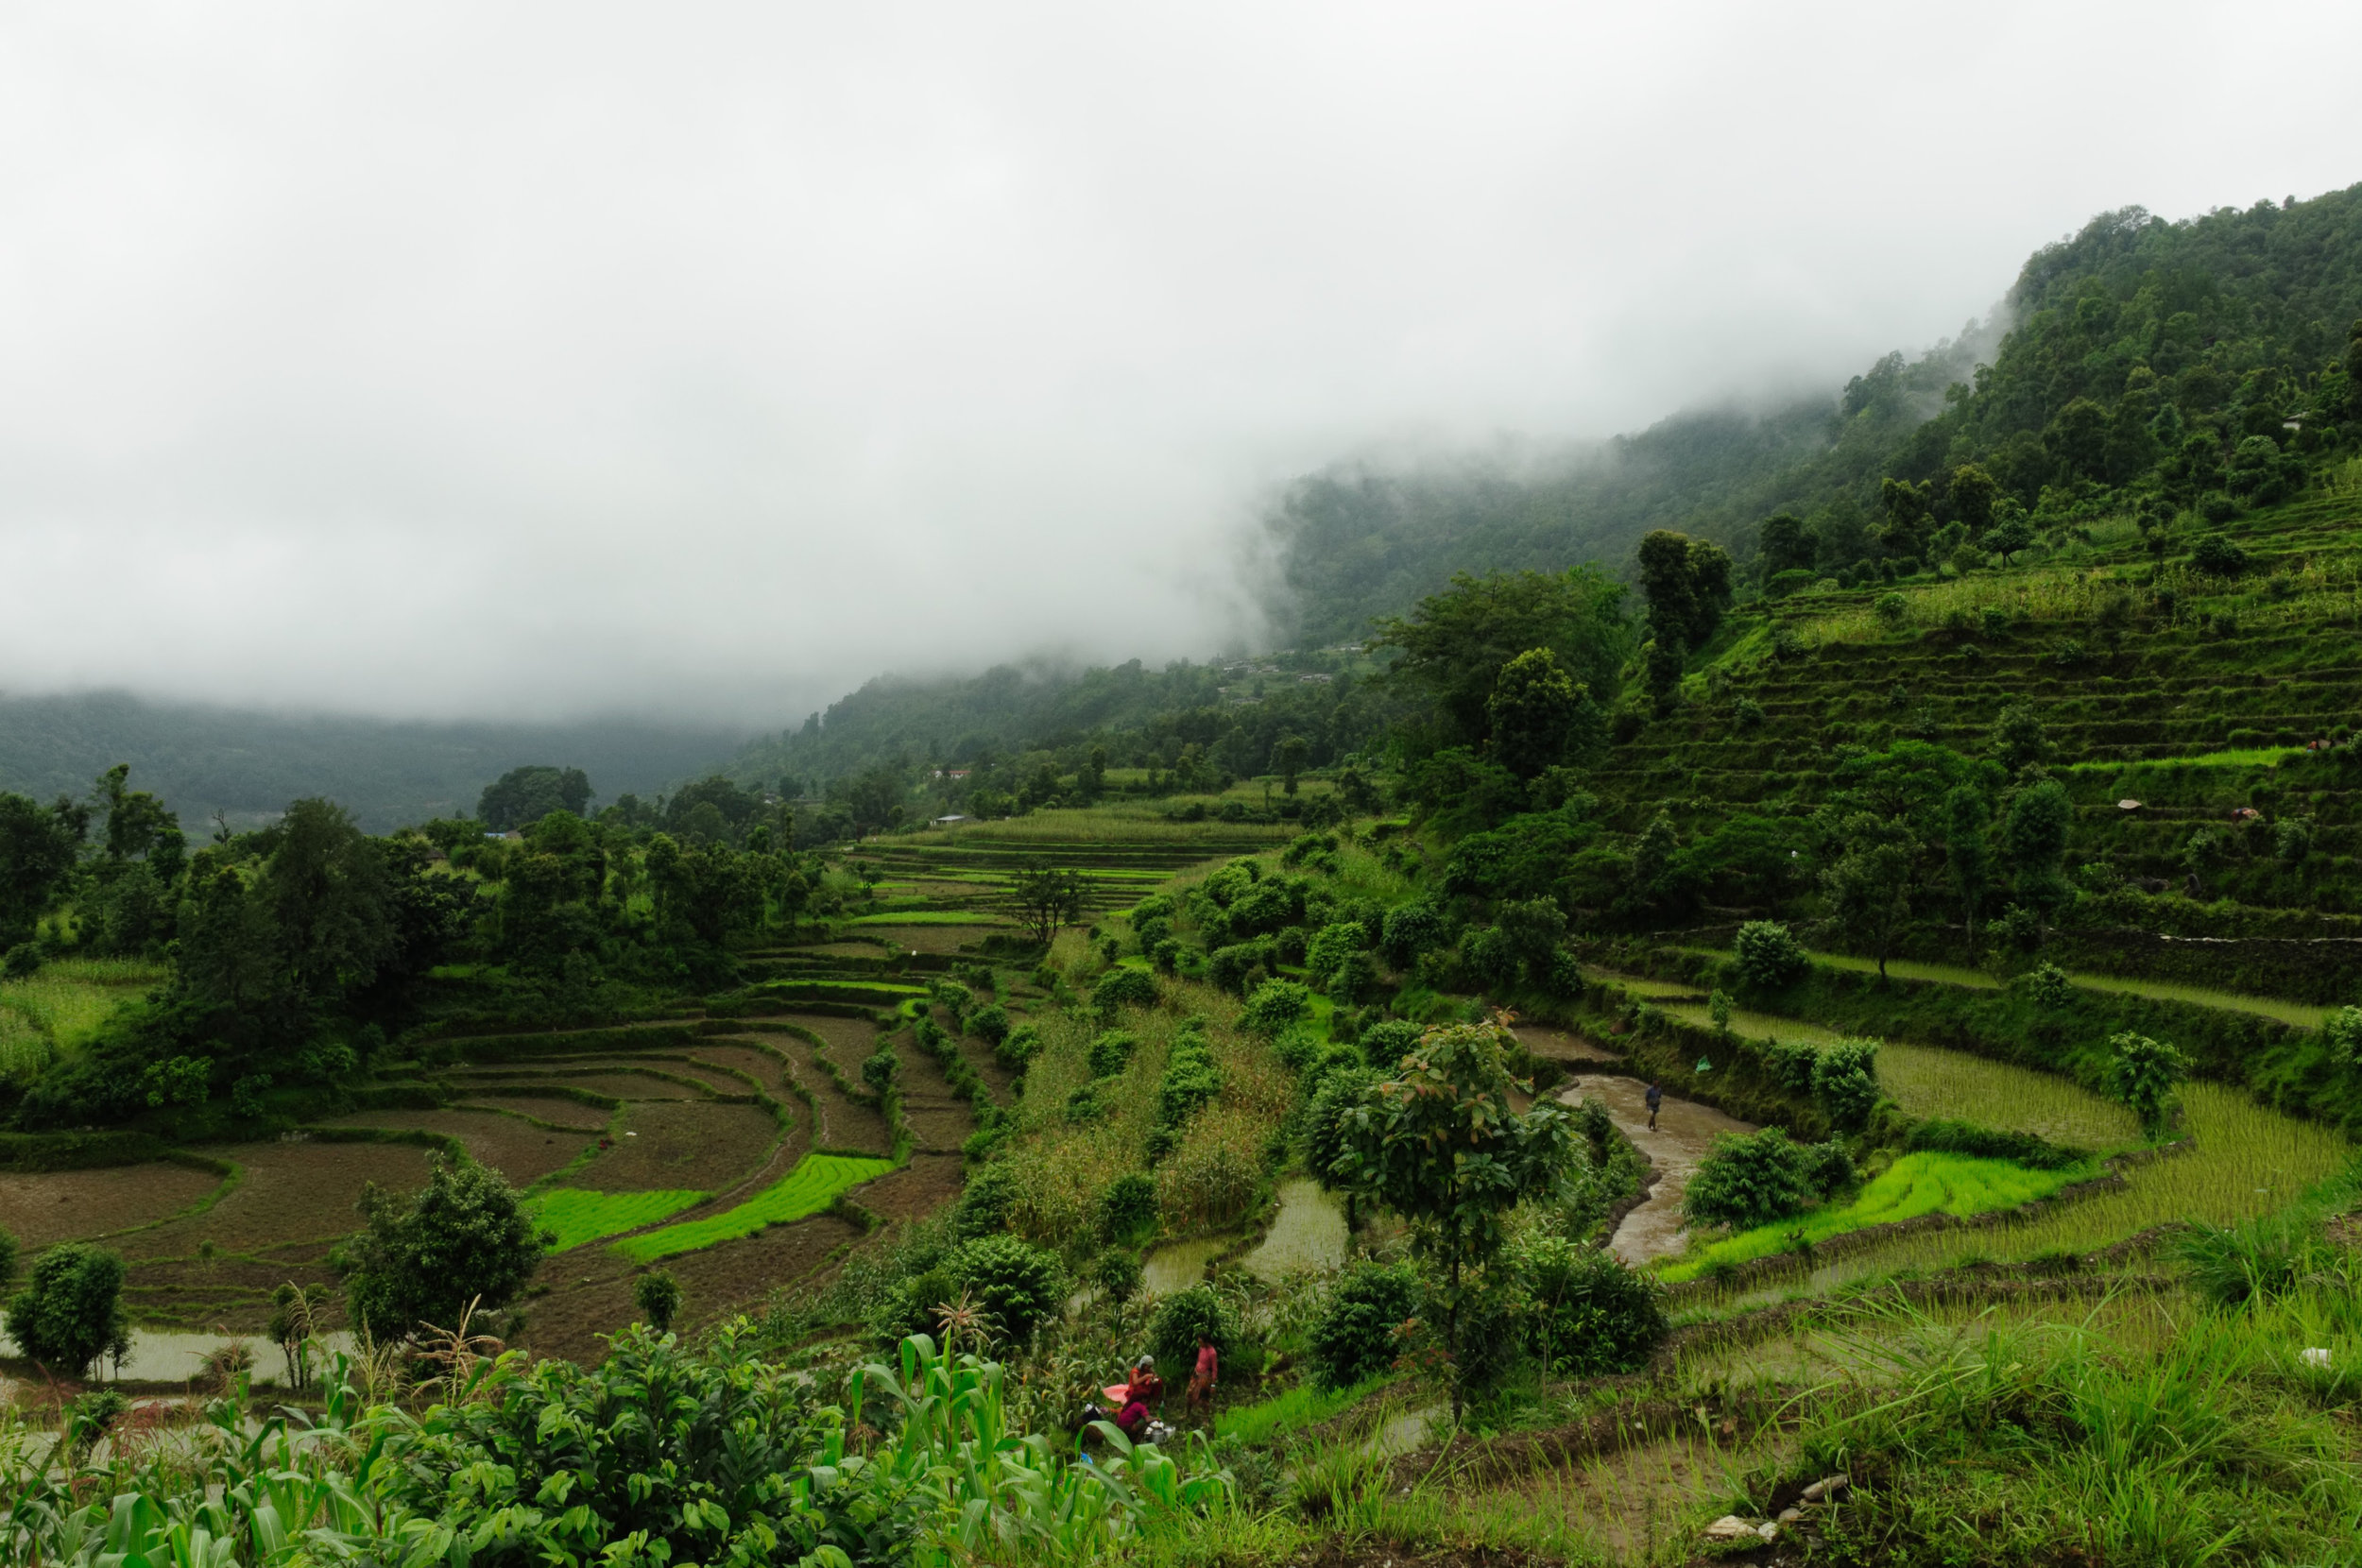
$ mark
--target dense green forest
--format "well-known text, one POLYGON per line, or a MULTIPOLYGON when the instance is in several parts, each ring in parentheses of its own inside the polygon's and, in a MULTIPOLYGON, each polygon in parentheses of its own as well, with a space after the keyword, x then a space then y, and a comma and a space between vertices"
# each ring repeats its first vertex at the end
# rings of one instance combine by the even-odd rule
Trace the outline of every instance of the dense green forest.
POLYGON ((117 691, 43 696, 0 694, 0 788, 40 798, 86 790, 92 777, 118 762, 130 762, 145 784, 187 822, 211 827, 217 810, 237 829, 258 827, 296 797, 334 798, 370 832, 471 810, 482 789, 510 766, 535 758, 557 758, 586 770, 606 800, 627 792, 653 793, 732 748, 739 737, 722 726, 672 726, 619 719, 556 724, 389 722, 360 717, 282 713, 145 700, 117 691))

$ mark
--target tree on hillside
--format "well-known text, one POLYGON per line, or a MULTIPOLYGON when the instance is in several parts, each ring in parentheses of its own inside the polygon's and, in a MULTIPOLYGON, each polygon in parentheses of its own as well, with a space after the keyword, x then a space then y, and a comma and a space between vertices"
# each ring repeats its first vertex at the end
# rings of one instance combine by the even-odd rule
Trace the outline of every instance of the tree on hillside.
POLYGON ((2009 565, 2011 556, 2030 547, 2034 541, 2032 529, 2021 512, 2007 517, 1990 531, 1984 541, 1987 548, 2000 554, 2005 565, 2009 565))
POLYGON ((1977 922, 1993 878, 1988 837, 1991 810, 1983 793, 1971 784, 1957 785, 1944 796, 1944 848, 1953 889, 1960 904, 1971 957, 1977 953, 1977 922))
POLYGON ((1880 493, 1883 520, 1877 532, 1879 542, 1888 554, 1894 557, 1924 557, 1932 522, 1931 486, 1926 483, 1916 485, 1890 477, 1881 481, 1880 493))
POLYGON ((1758 554, 1766 579, 1787 571, 1811 569, 1816 563, 1819 542, 1801 519, 1784 510, 1766 520, 1758 529, 1758 554))
POLYGON ((1823 876, 1823 884, 1838 925, 1850 942, 1876 959, 1881 980, 1886 977, 1888 957, 1909 913, 1914 866, 1911 846, 1894 825, 1862 812, 1846 819, 1841 838, 1850 847, 1823 876))
POLYGON ((565 810, 579 816, 585 812, 593 791, 582 769, 529 765, 511 769, 481 793, 476 815, 489 828, 502 832, 522 827, 553 810, 565 810))
POLYGON ((2073 816, 2073 805, 2063 787, 2053 779, 2044 779, 2019 792, 2010 802, 2001 830, 2002 852, 2011 868, 2018 899, 2031 910, 2052 909, 2069 895, 2060 867, 2073 816))
POLYGON ((525 1287, 555 1236, 538 1227, 502 1174, 471 1159, 447 1161, 437 1157, 424 1187, 401 1195, 368 1184, 358 1205, 366 1227, 340 1245, 332 1261, 343 1275, 351 1317, 380 1338, 407 1338, 425 1325, 454 1329, 471 1305, 482 1312, 503 1308, 525 1287))
POLYGON ((1453 1364, 1454 1420, 1464 1406, 1463 1370, 1470 1360, 1461 1332, 1472 1300, 1470 1275, 1497 1254, 1506 1239, 1503 1219, 1519 1203, 1558 1190, 1576 1156, 1570 1117, 1565 1106, 1545 1098, 1521 1116, 1511 1109, 1512 1082, 1504 1062, 1508 1027, 1498 1020, 1432 1030, 1402 1059, 1393 1077, 1368 1088, 1345 1117, 1343 1150, 1332 1163, 1332 1172, 1362 1195, 1381 1202, 1410 1221, 1413 1248, 1443 1270, 1444 1343, 1453 1364))
POLYGON ((1982 467, 1967 463, 1955 469, 1949 484, 1948 502, 1953 520, 1962 525, 1971 540, 1980 538, 1993 524, 1994 502, 2000 493, 1999 486, 1982 467))
POLYGON ((275 830, 277 842, 254 892, 268 914, 290 987, 297 998, 325 997, 351 985, 366 984, 391 949, 395 935, 390 917, 390 882, 378 843, 363 833, 340 806, 321 798, 293 801, 275 830))
POLYGON ((1719 545, 1671 531, 1656 530, 1644 537, 1637 550, 1640 588, 1648 606, 1648 624, 1661 646, 1669 635, 1687 650, 1703 647, 1711 638, 1731 600, 1730 558, 1719 545))
POLYGON ((62 796, 46 809, 21 795, 0 793, 0 952, 31 939, 41 918, 62 895, 88 827, 88 810, 62 796))
POLYGON ((1281 736, 1274 746, 1271 755, 1271 768, 1282 775, 1284 793, 1294 795, 1298 789, 1298 776, 1309 763, 1310 753, 1309 742, 1300 735, 1291 733, 1281 736))
POLYGON ((1530 649, 1549 648, 1562 668, 1591 690, 1611 690, 1632 642, 1623 613, 1623 588, 1587 565, 1560 574, 1524 571, 1478 578, 1461 572, 1447 590, 1422 600, 1410 617, 1381 619, 1372 646, 1396 648, 1402 654, 1386 678, 1392 686, 1423 691, 1436 701, 1446 743, 1477 745, 1490 736, 1489 704, 1504 665, 1530 649))
POLYGON ((2173 1046, 2127 1031, 2110 1038, 2112 1053, 2105 1080, 2109 1092, 2132 1111, 2141 1123, 2146 1136, 2153 1140, 2163 1134, 2176 1105, 2178 1085, 2188 1078, 2193 1064, 2187 1056, 2173 1046))
POLYGON ((1080 918, 1083 890, 1080 875, 1070 870, 1059 871, 1045 861, 1018 870, 1013 878, 1010 895, 1012 911, 1035 942, 1045 946, 1053 941, 1060 928, 1080 918))
POLYGON ((1991 752, 2006 767, 2014 772, 2047 759, 2051 753, 2051 747, 2038 711, 2029 702, 2018 701, 2005 707, 1992 732, 1991 752))
POLYGON ((120 1299, 126 1266, 120 1256, 84 1244, 69 1243, 51 1247, 35 1259, 26 1284, 9 1304, 5 1327, 25 1355, 67 1377, 80 1377, 93 1361, 106 1354, 123 1355, 129 1349, 129 1334, 120 1299))
POLYGON ((1601 736, 1602 723, 1584 688, 1564 670, 1549 648, 1534 648, 1517 656, 1502 667, 1487 707, 1493 758, 1521 778, 1532 779, 1549 768, 1594 747, 1601 736))

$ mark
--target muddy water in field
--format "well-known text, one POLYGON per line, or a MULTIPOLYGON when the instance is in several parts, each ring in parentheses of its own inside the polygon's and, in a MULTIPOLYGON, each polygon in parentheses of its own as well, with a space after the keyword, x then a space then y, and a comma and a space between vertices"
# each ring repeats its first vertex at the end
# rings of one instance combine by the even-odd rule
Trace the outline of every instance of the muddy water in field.
POLYGON ((1278 1211, 1262 1242, 1242 1260, 1244 1268, 1268 1282, 1275 1283, 1291 1272, 1333 1270, 1344 1266, 1349 1245, 1343 1202, 1308 1178, 1294 1178, 1281 1184, 1277 1193, 1278 1211))
MULTIPOLYGON (((196 1379, 204 1369, 206 1358, 222 1346, 237 1342, 245 1345, 253 1357, 252 1375, 256 1382, 269 1380, 284 1386, 289 1372, 282 1349, 264 1336, 244 1336, 137 1329, 130 1334, 130 1351, 120 1362, 103 1357, 93 1369, 103 1380, 133 1382, 180 1382, 196 1379)), ((316 1372, 337 1352, 351 1353, 355 1347, 351 1334, 337 1331, 320 1336, 310 1357, 316 1372)))
POLYGON ((1645 1102, 1645 1082, 1628 1077, 1583 1074, 1558 1097, 1569 1106, 1588 1098, 1600 1100, 1622 1132, 1656 1165, 1656 1182, 1644 1202, 1622 1219, 1609 1245, 1617 1256, 1633 1265, 1681 1252, 1685 1240, 1680 1203, 1691 1175, 1715 1136, 1722 1133, 1751 1133, 1757 1128, 1705 1105, 1666 1097, 1653 1130, 1645 1102))
POLYGON ((1236 1240, 1235 1236, 1207 1236, 1169 1242, 1151 1249, 1143 1258, 1143 1287, 1149 1292, 1161 1295, 1186 1289, 1203 1282, 1207 1263, 1236 1240))

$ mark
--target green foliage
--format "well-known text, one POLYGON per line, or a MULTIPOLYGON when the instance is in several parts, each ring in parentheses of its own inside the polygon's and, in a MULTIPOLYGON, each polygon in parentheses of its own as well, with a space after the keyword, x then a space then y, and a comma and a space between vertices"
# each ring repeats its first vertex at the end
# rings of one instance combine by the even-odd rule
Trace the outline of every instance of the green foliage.
POLYGON ((1536 1229, 1516 1238, 1504 1256, 1526 1305, 1518 1315, 1527 1350, 1554 1374, 1582 1377, 1635 1371, 1645 1363, 1669 1332, 1662 1287, 1649 1274, 1629 1268, 1602 1248, 1583 1246, 1562 1236, 1536 1229))
POLYGON ((2225 1226, 2196 1220, 2169 1242, 2168 1253, 2188 1266, 2191 1285, 2201 1295, 2222 1306, 2238 1307, 2285 1296, 2314 1278, 2339 1282, 2347 1262, 2305 1215, 2281 1212, 2225 1226))
POLYGON ((1734 938, 1734 966, 1741 983, 1759 990, 1776 990, 1790 984, 1810 970, 1810 961, 1802 946, 1784 924, 1761 920, 1743 923, 1734 938))
POLYGON ((36 1257, 24 1285, 9 1304, 5 1328, 23 1355, 68 1377, 79 1377, 101 1355, 128 1353, 130 1334, 120 1300, 126 1267, 119 1255, 86 1244, 65 1243, 50 1247, 36 1257))
POLYGON ((1264 981, 1248 999, 1240 1020, 1241 1027, 1250 1032, 1268 1039, 1276 1038, 1305 1015, 1310 1009, 1310 995, 1306 986, 1294 981, 1277 979, 1264 981))
POLYGON ((1111 1030, 1101 1032, 1092 1042, 1087 1056, 1088 1068, 1095 1079, 1121 1074, 1128 1065, 1138 1046, 1138 1036, 1127 1031, 1111 1030))
POLYGON ((1200 1026, 1194 1028, 1185 1025, 1174 1036, 1169 1048, 1166 1068, 1158 1089, 1157 1122, 1159 1129, 1176 1131, 1222 1092, 1223 1079, 1200 1026))
POLYGON ((1066 1286, 1056 1254, 1007 1235, 979 1236, 957 1247, 939 1268, 945 1291, 940 1303, 965 1298, 986 1312, 998 1342, 1018 1345, 1027 1342, 1038 1325, 1054 1318, 1063 1308, 1066 1286))
POLYGON ((814 1153, 804 1156, 791 1172, 764 1191, 721 1214, 699 1219, 682 1221, 615 1243, 615 1251, 635 1262, 645 1263, 754 1234, 768 1225, 788 1223, 826 1209, 849 1188, 893 1170, 894 1161, 879 1158, 814 1153))
POLYGON ((1832 1127, 1850 1132, 1865 1127, 1880 1097, 1874 1072, 1878 1041, 1862 1039, 1842 1039, 1820 1048, 1814 1054, 1810 1082, 1811 1093, 1832 1127))
POLYGON ((1748 1230, 1804 1213, 1853 1181, 1852 1166, 1840 1146, 1803 1144, 1791 1139, 1784 1130, 1773 1126, 1751 1135, 1719 1134, 1692 1178, 1685 1195, 1685 1214, 1692 1224, 1727 1226, 1736 1230, 1748 1230))
POLYGON ((706 1199, 710 1194, 691 1190, 642 1190, 613 1193, 569 1187, 555 1187, 539 1193, 531 1202, 532 1218, 555 1238, 548 1243, 552 1252, 564 1252, 586 1243, 658 1222, 706 1199))
POLYGON ((19 1245, 15 1236, 4 1227, 0 1227, 0 1287, 13 1282, 19 1256, 19 1245))
POLYGON ((1200 1285, 1162 1297, 1151 1321, 1149 1343, 1159 1366, 1178 1370, 1193 1367, 1200 1337, 1212 1344, 1223 1366, 1234 1368, 1248 1343, 1245 1327, 1232 1300, 1208 1285, 1200 1285))
POLYGON ((633 1291, 635 1305, 647 1322, 659 1334, 669 1330, 681 1304, 682 1290, 678 1281, 667 1270, 658 1270, 640 1274, 635 1278, 633 1291))
POLYGON ((1409 968, 1421 953, 1441 946, 1447 938, 1448 928, 1442 914, 1430 904, 1415 899, 1389 910, 1383 919, 1378 949, 1390 964, 1398 969, 1409 968))
POLYGON ((1159 1220, 1156 1187, 1154 1178, 1136 1170, 1114 1179, 1102 1195, 1100 1208, 1100 1234, 1104 1240, 1121 1247, 1136 1247, 1155 1234, 1159 1220))
POLYGON ((2053 963, 2045 962, 2019 979, 2018 982, 2029 1001, 2045 1012, 2055 1012, 2064 1005, 2069 998, 2072 988, 2065 972, 2053 963))
POLYGON ((995 1053, 1002 1062, 1020 1070, 1029 1065, 1040 1054, 1041 1041, 1038 1028, 1031 1023, 1018 1024, 995 1048, 995 1053))
POLYGON ((1383 1265, 1364 1262, 1348 1269, 1329 1290, 1324 1304, 1307 1331, 1307 1359, 1322 1388, 1344 1389, 1390 1369, 1403 1349, 1398 1330, 1421 1312, 1423 1294, 1417 1271, 1406 1264, 1383 1265))
POLYGON ((2333 1012, 2324 1021, 2320 1031, 2323 1042, 2334 1060, 2341 1064, 2352 1065, 2362 1060, 2362 1008, 2347 1005, 2333 1012))
POLYGON ((546 766, 524 766, 511 769, 482 792, 475 814, 489 831, 503 831, 522 828, 559 810, 579 817, 585 814, 593 791, 582 769, 546 766))
MULTIPOLYGON (((1445 1318, 1444 1345, 1463 1376, 1471 1372, 1461 1308, 1469 1301, 1467 1272, 1485 1264, 1503 1245, 1503 1219, 1517 1203, 1556 1188, 1575 1160, 1570 1119, 1564 1106, 1544 1099, 1521 1116, 1513 1112, 1503 1049, 1515 1040, 1498 1024, 1452 1026, 1430 1031, 1396 1067, 1395 1076, 1368 1090, 1346 1122, 1344 1149, 1333 1168, 1348 1190, 1378 1201, 1412 1223, 1413 1248, 1444 1270, 1438 1292, 1445 1318)), ((1454 1381, 1456 1406, 1464 1382, 1454 1381)))
POLYGON ((552 1241, 500 1173, 473 1161, 435 1158, 425 1185, 409 1194, 394 1194, 368 1184, 359 1205, 366 1227, 341 1246, 336 1256, 352 1319, 384 1338, 404 1338, 424 1325, 454 1329, 471 1306, 488 1312, 505 1306, 525 1287, 552 1241))
POLYGON ((1557 669, 1589 691, 1612 690, 1629 641, 1621 610, 1622 589, 1596 569, 1587 566, 1559 574, 1523 571, 1476 578, 1463 572, 1452 577, 1449 588, 1421 600, 1409 617, 1381 620, 1374 645, 1402 650, 1388 681, 1397 687, 1417 690, 1430 697, 1447 728, 1447 743, 1479 744, 1491 736, 1491 705, 1505 667, 1523 654, 1548 649, 1557 669))
POLYGON ((1314 983, 1326 989, 1347 961, 1366 948, 1370 941, 1370 932, 1358 921, 1340 921, 1325 925, 1307 946, 1306 967, 1314 983))
POLYGON ((2079 1165, 2090 1157, 2087 1150, 2054 1144, 2032 1134, 1991 1128, 1954 1118, 1933 1118, 1914 1123, 1904 1143, 1906 1150, 1942 1152, 2009 1161, 2034 1169, 2061 1169, 2079 1165))
POLYGON ((2107 1091, 2132 1111, 2150 1138, 2160 1137, 2177 1103, 2176 1088, 2188 1078, 2193 1065, 2188 1057, 2173 1046, 2130 1031, 2112 1035, 2109 1044, 2111 1054, 2106 1076, 2107 1091))
POLYGON ((967 1017, 967 1032, 998 1049, 1010 1031, 1011 1022, 1006 1008, 997 1002, 979 1008, 967 1017))
POLYGON ((1718 1032, 1727 1035, 1730 1031, 1734 1004, 1730 996, 1718 987, 1711 991, 1708 999, 1708 1014, 1718 1032))
POLYGON ((2236 577, 2246 571, 2250 563, 2248 553, 2220 534, 2204 536, 2196 544, 2190 560, 2194 569, 2210 576, 2236 577))
POLYGON ((1092 1007, 1104 1017, 1127 1008, 1155 1006, 1160 994, 1155 977, 1149 970, 1120 964, 1104 973, 1094 984, 1091 995, 1092 1007))
POLYGON ((2031 704, 2021 700, 2005 706, 1994 725, 1990 741, 1993 756, 2012 772, 2046 760, 2053 751, 2039 713, 2031 704))
POLYGON ((1143 1280, 1143 1263, 1138 1253, 1123 1247, 1111 1247, 1099 1254, 1090 1264, 1089 1280, 1116 1303, 1128 1303, 1139 1292, 1143 1280))
POLYGON ((1492 758, 1517 777, 1532 779, 1552 766, 1595 753, 1604 737, 1604 720, 1583 684, 1566 672, 1549 648, 1533 648, 1517 656, 1502 667, 1486 707, 1492 758))

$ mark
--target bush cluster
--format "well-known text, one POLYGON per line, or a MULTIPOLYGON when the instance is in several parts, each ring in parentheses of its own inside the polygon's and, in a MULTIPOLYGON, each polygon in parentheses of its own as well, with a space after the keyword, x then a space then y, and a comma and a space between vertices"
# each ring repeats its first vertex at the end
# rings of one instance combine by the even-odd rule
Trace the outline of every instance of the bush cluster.
POLYGON ((1783 1129, 1772 1127, 1751 1135, 1719 1134, 1694 1174, 1685 1198, 1685 1213, 1692 1223, 1748 1230, 1802 1214, 1851 1185, 1855 1175, 1850 1157, 1837 1143, 1806 1144, 1795 1141, 1783 1129))

